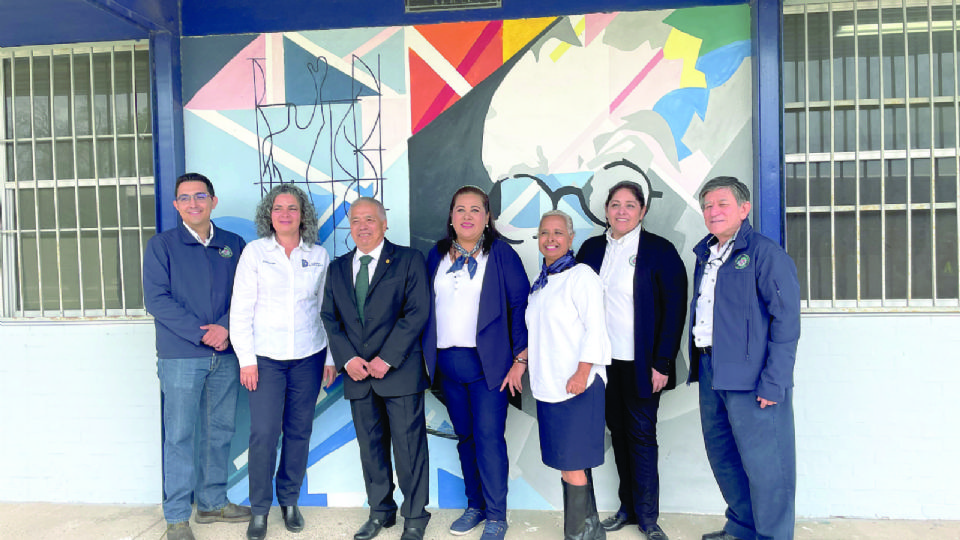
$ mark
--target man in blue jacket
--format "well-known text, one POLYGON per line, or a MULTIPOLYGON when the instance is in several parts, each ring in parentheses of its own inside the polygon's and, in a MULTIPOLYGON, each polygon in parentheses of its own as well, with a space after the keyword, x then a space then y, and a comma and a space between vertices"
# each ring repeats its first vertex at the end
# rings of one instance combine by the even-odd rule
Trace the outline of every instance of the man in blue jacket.
POLYGON ((796 470, 794 424, 792 404, 793 371, 800 330, 800 293, 795 264, 780 246, 752 229, 747 218, 750 210, 749 189, 734 177, 717 177, 704 184, 699 197, 708 234, 694 249, 697 258, 690 322, 690 382, 698 380, 702 429, 708 459, 727 506, 725 529, 703 535, 703 540, 791 540, 794 534, 796 470))
POLYGON ((226 494, 230 442, 233 436, 239 385, 239 364, 230 344, 228 326, 230 302, 237 263, 245 243, 238 235, 215 227, 209 218, 217 203, 212 183, 202 174, 188 173, 177 178, 174 205, 183 220, 181 224, 151 238, 147 244, 143 265, 143 283, 146 309, 155 319, 158 371, 161 387, 163 447, 163 508, 168 527, 167 540, 194 540, 189 524, 192 492, 197 504, 197 523, 250 521, 250 508, 229 503, 226 494), (199 448, 199 469, 195 465, 195 448, 199 448), (199 439, 194 435, 199 424, 199 439))

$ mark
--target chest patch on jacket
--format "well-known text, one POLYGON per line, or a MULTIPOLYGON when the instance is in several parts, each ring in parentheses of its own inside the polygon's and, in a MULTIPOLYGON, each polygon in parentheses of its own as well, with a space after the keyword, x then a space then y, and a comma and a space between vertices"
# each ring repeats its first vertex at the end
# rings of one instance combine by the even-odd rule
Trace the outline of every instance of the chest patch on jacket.
POLYGON ((232 257, 233 254, 232 249, 228 246, 224 246, 219 252, 220 256, 224 258, 228 258, 232 257))
POLYGON ((735 263, 735 269, 743 269, 749 264, 750 260, 750 256, 747 254, 741 254, 736 258, 735 263))

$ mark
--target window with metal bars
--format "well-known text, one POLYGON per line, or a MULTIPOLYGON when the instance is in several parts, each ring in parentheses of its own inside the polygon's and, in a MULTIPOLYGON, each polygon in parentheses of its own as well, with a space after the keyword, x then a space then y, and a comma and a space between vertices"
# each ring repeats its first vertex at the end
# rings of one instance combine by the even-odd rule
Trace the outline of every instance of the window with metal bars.
POLYGON ((960 164, 957 134, 960 129, 960 95, 958 91, 956 2, 924 1, 799 3, 786 0, 783 23, 783 71, 786 237, 787 250, 798 266, 806 311, 957 310, 960 290, 957 211, 960 164))
POLYGON ((144 316, 140 265, 145 242, 155 231, 149 49, 146 41, 108 44, 0 49, 0 146, 0 260, 2 315, 9 318, 83 318, 144 316))

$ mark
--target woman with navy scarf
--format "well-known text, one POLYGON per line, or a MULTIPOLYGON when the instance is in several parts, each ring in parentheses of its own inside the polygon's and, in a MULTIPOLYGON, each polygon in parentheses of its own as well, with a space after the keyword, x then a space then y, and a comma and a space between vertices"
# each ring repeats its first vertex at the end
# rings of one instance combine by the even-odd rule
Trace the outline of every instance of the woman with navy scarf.
POLYGON ((589 266, 575 262, 571 248, 574 235, 571 217, 555 209, 542 215, 538 233, 539 248, 544 257, 542 272, 532 286, 526 316, 529 340, 530 387, 536 400, 542 461, 545 465, 561 471, 564 503, 564 540, 595 540, 606 538, 597 513, 591 470, 604 462, 604 400, 606 380, 606 367, 610 362, 610 344, 606 330, 602 282, 589 266))
POLYGON ((504 436, 508 403, 506 387, 513 393, 521 389, 520 380, 526 368, 527 331, 524 322, 529 284, 519 256, 500 236, 490 218, 489 200, 485 192, 473 186, 459 188, 451 200, 447 234, 428 254, 427 262, 434 308, 424 332, 423 349, 429 372, 437 371, 451 421, 458 439, 458 448, 468 506, 464 512, 450 527, 451 534, 464 535, 486 520, 481 540, 503 540, 507 529, 506 516, 507 486, 509 467, 504 436))

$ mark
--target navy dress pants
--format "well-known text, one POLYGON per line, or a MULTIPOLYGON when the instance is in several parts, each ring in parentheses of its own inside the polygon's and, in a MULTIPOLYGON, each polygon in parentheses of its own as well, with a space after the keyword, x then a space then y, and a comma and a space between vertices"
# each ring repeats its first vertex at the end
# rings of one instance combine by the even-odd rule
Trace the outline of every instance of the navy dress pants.
POLYGON ((504 436, 508 405, 508 392, 499 388, 489 389, 483 372, 480 358, 475 348, 449 348, 438 350, 438 370, 441 376, 440 380, 449 415, 458 439, 457 447, 464 480, 468 507, 484 510, 488 521, 506 521, 509 464, 504 436))
POLYGON ((619 480, 620 511, 630 518, 635 518, 640 526, 645 529, 657 523, 659 515, 659 491, 657 425, 657 417, 661 392, 646 398, 637 396, 635 362, 614 359, 607 368, 608 382, 606 393, 606 423, 610 431, 619 480))
POLYGON ((249 393, 251 431, 248 456, 249 496, 252 514, 266 516, 273 501, 273 479, 276 472, 276 498, 281 506, 297 505, 307 463, 316 403, 321 386, 326 353, 325 349, 315 354, 299 360, 278 361, 261 356, 257 357, 258 381, 256 390, 249 393), (282 434, 279 466, 277 462, 277 447, 282 434))
POLYGON ((793 540, 794 534, 796 478, 796 460, 792 389, 788 387, 783 402, 761 409, 755 392, 714 390, 712 386, 713 375, 710 355, 702 354, 700 360, 699 394, 702 427, 707 456, 721 492, 727 504, 725 531, 743 540, 793 540))

